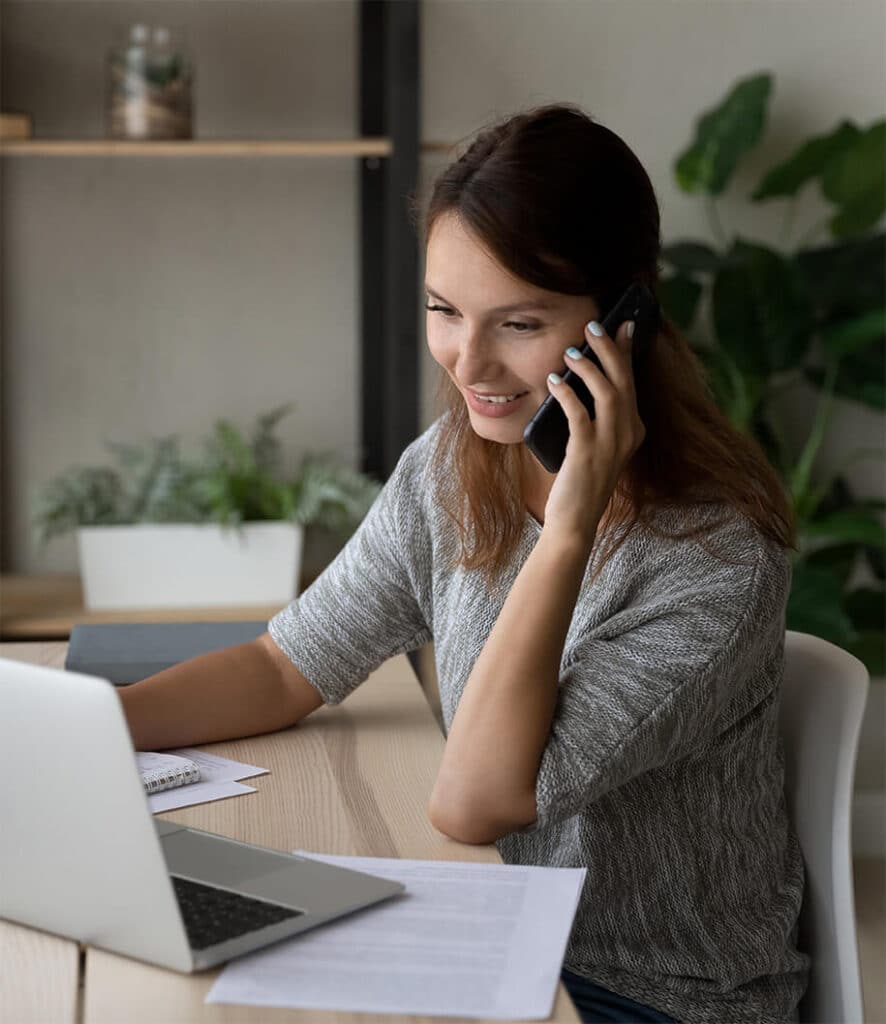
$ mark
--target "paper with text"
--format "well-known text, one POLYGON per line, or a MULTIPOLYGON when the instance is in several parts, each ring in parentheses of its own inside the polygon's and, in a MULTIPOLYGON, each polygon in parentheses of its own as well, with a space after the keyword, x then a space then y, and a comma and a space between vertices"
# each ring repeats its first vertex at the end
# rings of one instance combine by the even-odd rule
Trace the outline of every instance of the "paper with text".
POLYGON ((211 1002, 364 1012, 523 1019, 544 1019, 551 1015, 566 947, 587 869, 337 856, 294 851, 300 855, 405 883, 406 893, 228 964, 205 998, 211 1002))

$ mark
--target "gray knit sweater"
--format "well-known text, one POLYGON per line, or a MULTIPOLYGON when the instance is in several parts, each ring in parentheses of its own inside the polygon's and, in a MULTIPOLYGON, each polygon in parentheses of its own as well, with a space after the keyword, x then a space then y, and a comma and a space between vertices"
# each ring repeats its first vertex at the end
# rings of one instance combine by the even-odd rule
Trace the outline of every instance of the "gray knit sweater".
MULTIPOLYGON (((596 983, 690 1024, 793 1021, 807 978, 808 958, 795 949, 796 925, 804 886, 799 844, 787 820, 777 722, 790 565, 784 551, 735 514, 709 538, 736 566, 707 554, 695 540, 664 541, 645 531, 629 538, 592 585, 589 581, 601 540, 592 554, 564 646, 555 714, 537 780, 538 821, 496 843, 505 863, 588 868, 564 965, 596 983)), ((439 420, 409 446, 359 529, 320 578, 268 623, 272 638, 331 705, 341 701, 387 658, 434 641, 444 725, 450 727, 464 686, 519 572, 542 530, 528 513, 519 549, 491 595, 478 572, 447 568, 458 549, 458 532, 435 500, 429 462, 439 429, 439 420)), ((661 511, 664 526, 685 528, 687 516, 661 511)), ((697 517, 721 518, 726 506, 697 506, 697 517)))

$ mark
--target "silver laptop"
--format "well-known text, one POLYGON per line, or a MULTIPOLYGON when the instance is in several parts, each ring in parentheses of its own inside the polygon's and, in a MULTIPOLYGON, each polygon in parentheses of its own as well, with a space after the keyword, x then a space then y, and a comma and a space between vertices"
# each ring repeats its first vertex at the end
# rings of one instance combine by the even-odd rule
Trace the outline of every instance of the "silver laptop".
POLYGON ((183 972, 202 970, 403 892, 399 883, 225 838, 205 831, 151 818, 121 705, 112 685, 103 679, 0 658, 0 917, 183 972))

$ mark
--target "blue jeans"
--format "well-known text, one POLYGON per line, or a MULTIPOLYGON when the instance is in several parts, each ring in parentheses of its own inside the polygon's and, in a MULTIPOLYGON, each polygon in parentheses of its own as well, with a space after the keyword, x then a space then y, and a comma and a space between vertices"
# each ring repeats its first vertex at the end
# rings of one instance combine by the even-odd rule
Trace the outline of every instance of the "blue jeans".
POLYGON ((623 1022, 623 1024, 646 1024, 646 1022, 656 1022, 662 1024, 678 1024, 674 1019, 656 1010, 614 993, 564 968, 561 972, 561 979, 574 1003, 583 1024, 598 1024, 598 1022, 623 1022))

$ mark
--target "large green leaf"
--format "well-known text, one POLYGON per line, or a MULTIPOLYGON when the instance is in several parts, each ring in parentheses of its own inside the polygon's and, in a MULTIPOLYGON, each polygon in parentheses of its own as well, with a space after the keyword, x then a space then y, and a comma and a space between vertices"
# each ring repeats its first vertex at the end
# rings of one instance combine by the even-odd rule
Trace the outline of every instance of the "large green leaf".
POLYGON ((764 376, 794 368, 802 363, 810 346, 813 326, 810 301, 804 276, 792 261, 761 245, 738 240, 729 252, 729 263, 716 274, 712 295, 714 324, 718 340, 742 372, 764 376))
POLYGON ((721 254, 706 244, 693 241, 679 241, 665 246, 661 250, 661 257, 679 272, 689 275, 699 272, 706 273, 712 273, 718 269, 722 259, 721 254))
POLYGON ((853 542, 816 550, 806 555, 804 561, 808 565, 824 569, 828 571, 838 578, 845 589, 853 571, 858 557, 859 546, 853 542))
POLYGON ((862 349, 874 342, 881 345, 886 337, 886 308, 880 308, 851 318, 845 321, 831 324, 821 333, 821 340, 825 349, 833 356, 842 357, 862 349))
POLYGON ((864 663, 871 677, 881 678, 886 675, 886 635, 883 631, 871 630, 863 630, 858 632, 856 639, 845 641, 844 648, 864 663))
MULTIPOLYGON (((835 394, 880 410, 886 409, 886 349, 881 345, 873 344, 858 352, 853 352, 840 361, 834 388, 835 394)), ((804 372, 807 377, 816 387, 822 388, 826 372, 817 367, 805 367, 804 372)))
POLYGON ((808 564, 802 559, 793 564, 792 583, 786 611, 786 624, 788 629, 809 633, 844 647, 857 638, 857 633, 843 605, 843 588, 840 579, 825 568, 808 564))
POLYGON ((828 514, 803 523, 801 529, 804 536, 811 540, 829 540, 840 544, 849 542, 868 545, 886 551, 886 529, 877 519, 862 508, 850 508, 828 514))
POLYGON ((857 629, 866 629, 882 631, 886 630, 886 595, 883 588, 859 587, 848 593, 845 597, 844 604, 857 629))
POLYGON ((795 255, 794 260, 806 280, 809 294, 820 319, 825 325, 835 319, 841 319, 884 306, 884 282, 886 278, 886 234, 881 232, 827 246, 802 250, 795 255))
POLYGON ((849 645, 847 649, 865 663, 871 675, 879 677, 886 675, 886 593, 883 588, 862 587, 845 594, 844 605, 858 635, 858 639, 849 645))
POLYGON ((694 142, 675 162, 675 173, 678 184, 685 191, 691 193, 701 192, 716 196, 723 191, 744 154, 755 146, 763 133, 769 96, 772 88, 772 76, 768 73, 761 73, 739 81, 720 104, 703 115, 697 123, 694 142))
POLYGON ((886 552, 878 549, 872 546, 865 546, 863 549, 867 560, 873 574, 881 581, 886 582, 886 552))
POLYGON ((840 208, 830 226, 835 237, 842 237, 863 231, 876 225, 886 208, 886 121, 879 121, 862 133, 829 162, 822 174, 822 191, 828 199, 840 208))
POLYGON ((832 159, 841 154, 855 142, 861 134, 857 126, 848 121, 844 121, 828 135, 816 137, 805 142, 784 162, 771 169, 751 196, 751 200, 758 201, 774 197, 794 196, 802 186, 819 175, 832 159))
MULTIPOLYGON (((873 574, 880 582, 886 582, 886 551, 871 545, 863 545, 862 550, 873 574)), ((886 507, 886 503, 880 499, 862 499, 859 503, 862 507, 881 513, 886 507)))
POLYGON ((658 285, 658 297, 666 316, 683 329, 687 330, 691 327, 696 315, 698 304, 702 291, 702 286, 691 278, 684 274, 678 273, 668 278, 661 280, 658 285))

